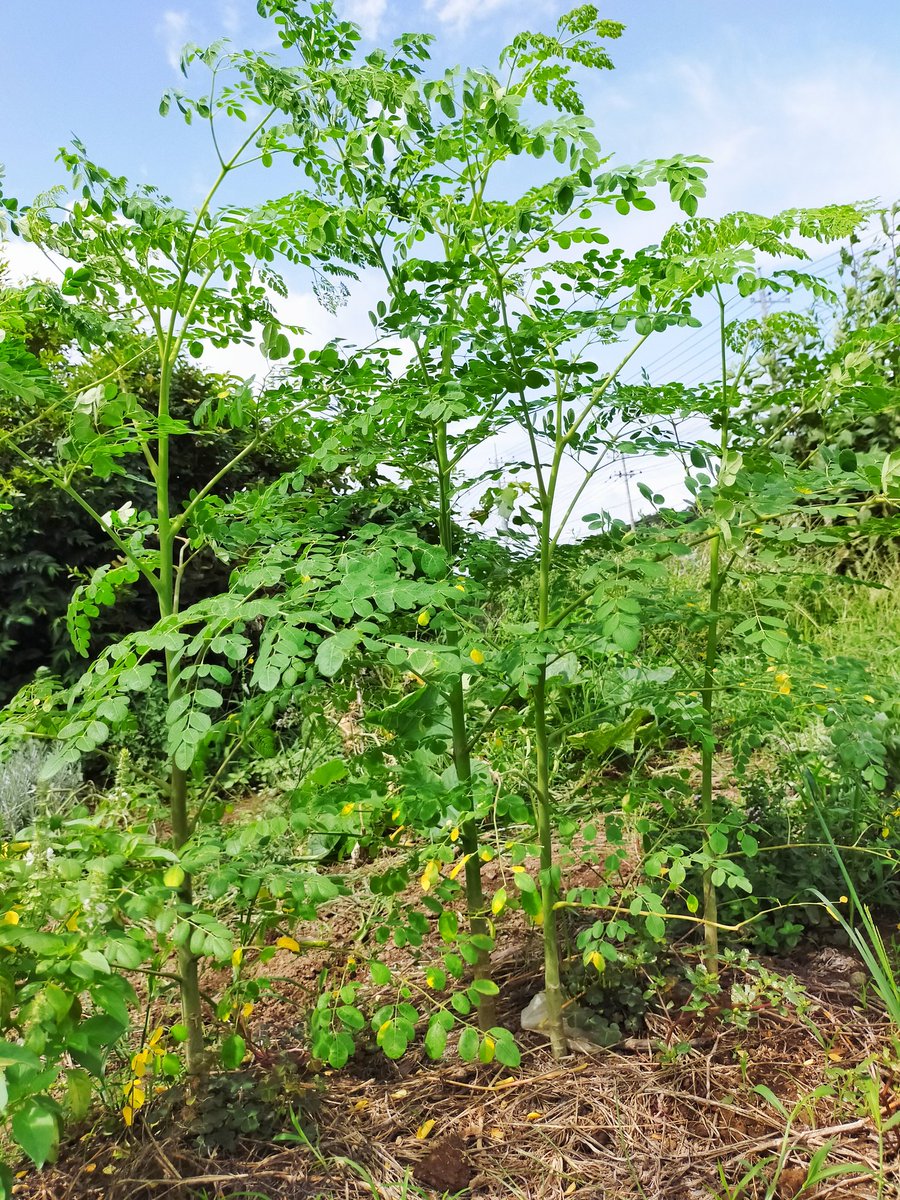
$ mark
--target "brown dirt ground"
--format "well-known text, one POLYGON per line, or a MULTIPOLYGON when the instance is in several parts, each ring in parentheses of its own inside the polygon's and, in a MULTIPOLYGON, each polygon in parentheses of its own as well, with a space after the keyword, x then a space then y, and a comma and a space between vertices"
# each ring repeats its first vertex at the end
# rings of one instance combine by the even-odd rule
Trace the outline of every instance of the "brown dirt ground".
MULTIPOLYGON (((878 1060, 889 1039, 884 1018, 862 1008, 850 977, 859 966, 848 953, 825 946, 765 965, 800 979, 814 1003, 807 1020, 764 1004, 742 1030, 713 1017, 650 1015, 645 1035, 612 1050, 555 1063, 540 1035, 521 1033, 522 1067, 512 1071, 498 1065, 429 1062, 418 1046, 396 1063, 363 1049, 342 1072, 316 1072, 308 1060, 303 1017, 316 994, 319 974, 327 966, 334 977, 353 977, 347 956, 379 957, 402 975, 416 952, 354 941, 372 911, 350 897, 337 899, 296 936, 330 943, 298 955, 283 950, 265 967, 278 992, 258 1004, 248 1031, 258 1071, 288 1059, 317 1096, 318 1156, 308 1146, 268 1143, 229 1158, 199 1157, 172 1128, 163 1134, 140 1120, 128 1136, 95 1130, 65 1147, 58 1166, 22 1176, 15 1191, 24 1200, 313 1200, 464 1196, 476 1200, 732 1200, 761 1200, 773 1175, 770 1166, 742 1192, 726 1193, 719 1172, 732 1184, 754 1164, 785 1151, 785 1163, 771 1200, 869 1200, 900 1196, 900 1139, 892 1132, 884 1143, 886 1190, 879 1191, 873 1176, 879 1153, 875 1129, 849 1082, 862 1071, 876 1075, 884 1116, 900 1105, 891 1068, 878 1060), (828 1143, 830 1164, 852 1167, 812 1190, 803 1187, 810 1156, 828 1143), (805 1103, 785 1136, 785 1120, 754 1087, 769 1088, 789 1110, 826 1083, 833 1093, 805 1103)), ((540 986, 540 944, 537 932, 513 914, 506 922, 495 962, 501 1022, 517 1031, 519 1012, 540 986)), ((568 882, 589 885, 592 868, 581 863, 568 882)), ((499 884, 500 865, 486 868, 488 890, 499 884)), ((434 932, 419 953, 427 961, 439 943, 434 932)), ((358 866, 352 871, 360 885, 372 866, 358 866)), ((203 982, 213 993, 221 981, 212 973, 203 982)), ((370 987, 365 998, 374 1009, 380 993, 370 987)))

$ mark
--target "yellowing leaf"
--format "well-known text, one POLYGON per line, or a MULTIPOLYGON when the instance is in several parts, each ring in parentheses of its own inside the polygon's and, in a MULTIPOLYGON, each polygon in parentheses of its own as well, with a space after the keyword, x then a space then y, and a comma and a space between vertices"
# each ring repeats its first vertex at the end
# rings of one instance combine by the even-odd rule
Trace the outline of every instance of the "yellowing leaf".
POLYGON ((126 1126, 130 1127, 133 1123, 134 1117, 134 1110, 129 1106, 127 1105, 122 1108, 122 1115, 126 1126))
POLYGON ((599 952, 595 951, 591 953, 589 960, 592 965, 598 973, 605 971, 606 967, 606 961, 602 955, 599 952))
POLYGON ((544 1114, 540 1111, 534 1111, 527 1113, 525 1119, 531 1121, 537 1120, 541 1118, 544 1114))
POLYGON ((489 1131, 489 1135, 493 1140, 498 1141, 504 1140, 504 1135, 503 1130, 499 1127, 492 1127, 489 1131))
POLYGON ((162 1038, 165 1030, 161 1026, 155 1028, 150 1035, 147 1043, 149 1047, 154 1047, 159 1043, 162 1038))
POLYGON ((152 1051, 144 1050, 131 1057, 131 1070, 135 1076, 141 1076, 146 1072, 149 1061, 152 1055, 152 1051))
POLYGON ((441 872, 441 864, 436 860, 430 860, 427 865, 420 879, 420 885, 423 891, 428 892, 440 878, 441 872))
POLYGON ((467 854, 462 857, 454 866, 449 873, 450 880, 455 880, 463 869, 467 861, 471 858, 471 854, 467 854))
POLYGON ((346 816, 351 814, 354 812, 355 806, 353 803, 347 803, 342 807, 341 811, 341 815, 346 816))
POLYGON ((179 865, 173 865, 168 868, 164 874, 163 878, 163 882, 166 887, 173 888, 179 888, 185 879, 185 872, 179 865))
POLYGON ((458 827, 453 827, 450 832, 450 840, 455 843, 459 837, 460 831, 458 827))
POLYGON ((294 953, 298 953, 301 949, 300 945, 294 938, 286 936, 281 936, 276 941, 276 946, 294 953))
POLYGON ((427 610, 423 610, 417 617, 417 622, 420 627, 426 627, 430 622, 430 615, 427 610))
POLYGON ((498 915, 505 908, 507 901, 506 889, 501 887, 493 896, 491 904, 491 910, 494 915, 498 915))
POLYGON ((74 932, 78 931, 78 917, 80 913, 80 909, 76 909, 67 920, 65 926, 69 932, 74 932))
POLYGON ((427 1138, 437 1122, 433 1118, 425 1121, 416 1131, 415 1137, 420 1140, 427 1138))

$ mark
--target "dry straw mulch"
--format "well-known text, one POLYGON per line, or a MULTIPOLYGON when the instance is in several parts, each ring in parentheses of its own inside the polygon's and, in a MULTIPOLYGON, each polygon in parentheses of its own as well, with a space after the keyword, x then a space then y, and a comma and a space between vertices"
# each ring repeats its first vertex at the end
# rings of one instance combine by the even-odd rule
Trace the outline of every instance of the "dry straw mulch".
MULTIPOLYGON (((302 1145, 260 1147, 232 1160, 202 1159, 186 1150, 173 1129, 164 1136, 145 1127, 128 1148, 95 1135, 70 1150, 63 1165, 23 1179, 16 1192, 30 1200, 184 1200, 188 1197, 349 1200, 375 1196, 388 1200, 424 1195, 533 1200, 703 1200, 723 1196, 718 1167, 734 1182, 754 1163, 777 1154, 786 1135, 789 1153, 775 1193, 776 1200, 868 1200, 877 1196, 878 1144, 873 1126, 840 1078, 875 1058, 887 1032, 857 1008, 832 996, 824 983, 813 1014, 820 1036, 805 1022, 772 1010, 758 1013, 746 1031, 712 1021, 675 1031, 650 1018, 647 1039, 632 1040, 626 1049, 555 1063, 540 1040, 527 1041, 520 1070, 405 1060, 393 1065, 378 1057, 325 1077, 317 1112, 318 1156, 302 1145), (834 1177, 814 1191, 801 1190, 810 1156, 827 1142, 830 1162, 853 1164, 853 1173, 834 1177), (754 1087, 768 1088, 790 1110, 807 1097, 787 1136, 783 1117, 754 1087), (814 1089, 828 1081, 836 1094, 813 1100, 814 1089)), ((900 1164, 894 1139, 885 1146, 885 1197, 900 1195, 900 1164)), ((764 1197, 772 1172, 767 1168, 740 1198, 764 1197)), ((880 1094, 886 1111, 893 1107, 893 1080, 886 1079, 880 1094)))

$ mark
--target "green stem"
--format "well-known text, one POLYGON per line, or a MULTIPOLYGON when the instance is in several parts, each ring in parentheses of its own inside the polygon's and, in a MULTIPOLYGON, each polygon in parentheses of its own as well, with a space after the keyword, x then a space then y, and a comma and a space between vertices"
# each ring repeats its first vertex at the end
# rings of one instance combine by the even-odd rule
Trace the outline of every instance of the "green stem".
MULTIPOLYGON (((470 810, 459 829, 465 860, 465 881, 467 914, 470 933, 476 936, 490 936, 491 930, 487 917, 481 874, 474 792, 471 786, 472 769, 466 715, 466 705, 461 674, 453 681, 447 697, 452 726, 452 755, 458 782, 467 788, 470 810)), ((439 526, 441 543, 450 561, 453 552, 452 493, 451 467, 449 462, 446 422, 440 421, 435 432, 435 444, 438 470, 439 496, 439 526)), ((485 1032, 498 1024, 494 997, 482 995, 478 1010, 478 1026, 485 1032)), ((490 951, 478 947, 474 970, 475 979, 491 979, 490 951)), ((448 632, 447 641, 450 647, 458 646, 459 631, 455 628, 448 632)))
MULTIPOLYGON (((546 666, 542 663, 532 699, 536 776, 534 805, 540 852, 540 879, 544 964, 544 984, 547 1012, 547 1029, 554 1058, 562 1058, 567 1050, 562 1014, 562 996, 556 903, 559 898, 559 869, 553 863, 551 772, 551 754, 547 717, 546 666)), ((548 488, 548 499, 542 515, 540 542, 538 624, 541 633, 548 627, 550 587, 553 550, 550 527, 558 464, 554 461, 548 488)))
MULTIPOLYGON (((715 672, 718 659, 720 599, 728 568, 723 570, 721 560, 722 531, 718 526, 710 542, 708 618, 701 699, 705 715, 705 738, 701 755, 701 816, 704 829, 704 850, 707 857, 712 858, 711 834, 715 819, 713 788, 713 769, 715 757, 715 672)), ((711 862, 704 868, 703 879, 704 959, 707 971, 713 975, 717 974, 719 953, 717 892, 713 877, 715 869, 711 862)), ((721 384, 721 407, 720 474, 728 451, 729 426, 728 419, 729 412, 725 331, 725 304, 717 287, 720 324, 721 384)))

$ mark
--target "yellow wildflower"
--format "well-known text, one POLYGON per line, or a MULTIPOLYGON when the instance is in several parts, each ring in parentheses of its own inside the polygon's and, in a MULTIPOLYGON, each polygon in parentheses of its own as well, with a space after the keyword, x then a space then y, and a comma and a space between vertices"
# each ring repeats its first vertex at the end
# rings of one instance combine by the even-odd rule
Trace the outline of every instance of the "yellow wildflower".
POLYGON ((477 665, 481 665, 485 662, 485 657, 481 650, 477 648, 474 648, 470 651, 469 656, 473 663, 477 665))
POLYGON ((298 953, 301 948, 299 944, 294 938, 287 936, 281 936, 276 941, 276 946, 294 953, 298 953))

